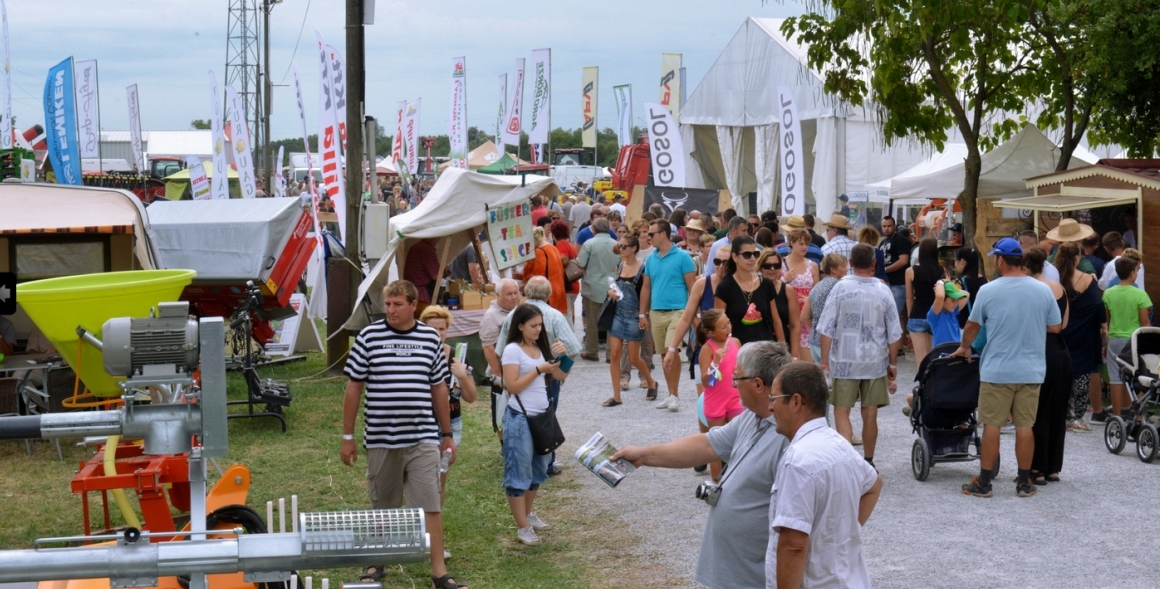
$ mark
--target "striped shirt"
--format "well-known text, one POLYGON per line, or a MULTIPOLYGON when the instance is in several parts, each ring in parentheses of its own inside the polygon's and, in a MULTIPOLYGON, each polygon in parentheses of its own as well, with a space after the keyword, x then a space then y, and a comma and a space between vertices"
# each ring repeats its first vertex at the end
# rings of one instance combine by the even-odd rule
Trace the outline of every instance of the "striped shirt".
POLYGON ((408 331, 395 331, 383 319, 365 327, 356 338, 343 373, 352 380, 366 383, 364 411, 366 422, 364 444, 365 448, 405 448, 421 443, 439 444, 439 428, 432 405, 432 387, 449 378, 449 370, 438 333, 432 328, 418 322, 408 331))

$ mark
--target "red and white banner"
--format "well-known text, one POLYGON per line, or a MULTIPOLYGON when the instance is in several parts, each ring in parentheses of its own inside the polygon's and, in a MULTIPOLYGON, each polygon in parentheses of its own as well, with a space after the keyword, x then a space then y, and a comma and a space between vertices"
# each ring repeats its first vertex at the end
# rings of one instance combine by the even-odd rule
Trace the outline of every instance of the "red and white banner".
POLYGON ((326 49, 329 60, 331 82, 334 95, 335 113, 336 121, 340 131, 342 147, 341 153, 344 155, 346 151, 347 133, 346 125, 347 117, 347 108, 345 74, 345 68, 342 55, 337 49, 330 45, 326 45, 326 49))
POLYGON ((532 108, 530 114, 529 143, 540 145, 545 145, 549 143, 551 109, 551 49, 540 49, 532 51, 532 108))
MULTIPOLYGON (((312 205, 312 212, 315 236, 321 247, 323 239, 318 219, 319 205, 319 197, 313 173, 313 160, 311 154, 303 100, 301 87, 297 70, 294 67, 294 77, 298 109, 300 114, 302 134, 307 163, 307 185, 312 205)), ((319 252, 323 248, 319 247, 319 252)))
POLYGON ((211 179, 211 199, 229 199, 228 173, 229 169, 226 156, 222 114, 221 110, 222 104, 222 98, 218 91, 217 79, 213 71, 209 71, 209 75, 211 86, 211 123, 213 147, 212 162, 213 175, 211 179))
POLYGON ((341 132, 337 118, 337 106, 330 69, 333 61, 323 37, 316 32, 320 59, 319 114, 320 129, 319 138, 324 193, 331 203, 338 219, 339 239, 345 244, 345 224, 346 219, 344 170, 341 155, 341 132))
POLYGON ((420 172, 419 168, 418 155, 419 151, 418 147, 421 98, 406 104, 403 120, 405 156, 409 173, 413 175, 420 172))
POLYGON ((406 105, 406 101, 400 101, 397 106, 396 117, 396 128, 392 143, 392 158, 395 162, 404 161, 404 135, 403 122, 406 105))
POLYGON ((232 148, 235 165, 237 169, 240 190, 243 198, 256 198, 256 178, 251 143, 251 134, 245 118, 246 115, 243 104, 233 86, 226 86, 226 95, 232 134, 232 148))
POLYGON ((459 168, 465 170, 469 169, 467 157, 468 149, 468 140, 466 110, 465 57, 455 57, 453 61, 451 103, 449 124, 450 162, 451 167, 459 168))
POLYGON ((520 146, 520 133, 522 128, 521 109, 523 90, 525 59, 519 57, 516 61, 516 74, 513 94, 508 102, 508 107, 506 112, 502 134, 503 144, 520 146))

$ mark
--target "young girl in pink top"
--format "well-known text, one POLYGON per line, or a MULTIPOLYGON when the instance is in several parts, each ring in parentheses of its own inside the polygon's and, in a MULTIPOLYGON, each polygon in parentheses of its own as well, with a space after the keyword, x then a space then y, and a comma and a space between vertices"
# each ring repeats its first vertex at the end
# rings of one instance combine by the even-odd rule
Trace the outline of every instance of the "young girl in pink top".
MULTIPOLYGON (((733 382, 733 375, 740 344, 738 339, 731 337, 732 325, 722 309, 711 309, 702 314, 699 330, 701 338, 705 340, 699 359, 704 389, 703 401, 705 417, 710 427, 723 425, 742 413, 744 409, 740 402, 739 393, 733 382)), ((714 482, 719 479, 722 464, 718 461, 709 465, 714 482)))

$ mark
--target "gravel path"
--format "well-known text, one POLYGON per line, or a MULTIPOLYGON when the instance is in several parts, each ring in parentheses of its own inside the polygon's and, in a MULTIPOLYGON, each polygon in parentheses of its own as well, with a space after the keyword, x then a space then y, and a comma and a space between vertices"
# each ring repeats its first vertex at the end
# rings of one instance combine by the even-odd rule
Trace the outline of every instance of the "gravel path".
MULTIPOLYGON (((1153 531, 1160 525, 1160 514, 1150 497, 1160 474, 1160 463, 1144 464, 1135 457, 1135 444, 1130 442, 1121 455, 1113 456, 1103 447, 1102 432, 1068 435, 1062 482, 1044 486, 1036 497, 1020 500, 1015 494, 1014 435, 1002 435, 1002 472, 994 484, 996 496, 988 500, 961 495, 958 486, 978 471, 978 462, 934 465, 926 482, 915 481, 909 463, 914 435, 900 409, 914 376, 914 365, 909 356, 900 362, 900 390, 879 416, 880 436, 875 461, 885 481, 882 497, 863 534, 873 583, 879 588, 1072 586, 1081 587, 1156 587, 1153 531)), ((579 476, 586 500, 613 508, 631 531, 644 537, 639 556, 670 571, 675 582, 669 586, 700 587, 692 580, 708 506, 693 497, 693 488, 708 477, 697 476, 690 470, 642 468, 613 490, 593 476, 579 476)), ((611 394, 608 364, 579 360, 562 391, 559 415, 568 440, 559 456, 566 469, 581 469, 571 455, 594 431, 602 431, 616 446, 660 443, 696 432, 693 383, 685 373, 680 389, 683 404, 679 413, 657 410, 635 383, 621 394, 625 405, 605 409, 599 404, 611 394)), ((654 377, 663 382, 658 362, 654 377)), ((856 416, 855 431, 861 430, 856 416)))

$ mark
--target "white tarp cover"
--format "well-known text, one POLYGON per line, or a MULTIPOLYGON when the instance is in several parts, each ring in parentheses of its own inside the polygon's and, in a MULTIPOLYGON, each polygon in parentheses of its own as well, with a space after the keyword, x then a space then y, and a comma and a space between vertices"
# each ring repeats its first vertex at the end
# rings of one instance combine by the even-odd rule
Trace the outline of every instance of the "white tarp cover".
POLYGON ((521 186, 521 176, 488 175, 449 167, 438 179, 422 202, 413 210, 390 219, 391 238, 382 257, 360 285, 354 311, 343 327, 356 331, 370 323, 369 312, 380 313, 382 308, 381 290, 391 280, 401 274, 407 250, 420 240, 432 238, 438 240, 434 248, 444 267, 471 242, 471 233, 482 230, 486 223, 486 207, 515 201, 537 195, 555 197, 562 194, 554 179, 541 176, 527 175, 525 186, 521 186))
POLYGON ((142 269, 157 269, 154 250, 150 248, 150 220, 141 201, 130 192, 117 189, 38 183, 0 183, 0 233, 85 233, 91 229, 95 233, 108 233, 119 227, 133 227, 135 256, 142 269))
POLYGON ((251 280, 265 276, 288 239, 302 212, 302 200, 297 198, 265 198, 197 201, 157 201, 148 208, 154 244, 158 253, 160 268, 188 268, 198 271, 196 281, 251 280))
MULTIPOLYGON (((1024 178, 1054 172, 1059 156, 1059 148, 1033 125, 1028 125, 1014 137, 981 156, 981 168, 978 191, 978 198, 1009 198, 1033 195, 1033 191, 1026 187, 1024 178)), ((928 174, 894 178, 890 184, 891 199, 926 198, 955 198, 963 189, 965 174, 965 162, 961 162, 928 174)), ((1091 164, 1095 161, 1084 161, 1083 156, 1090 157, 1090 152, 1077 150, 1069 162, 1069 169, 1091 164)))

